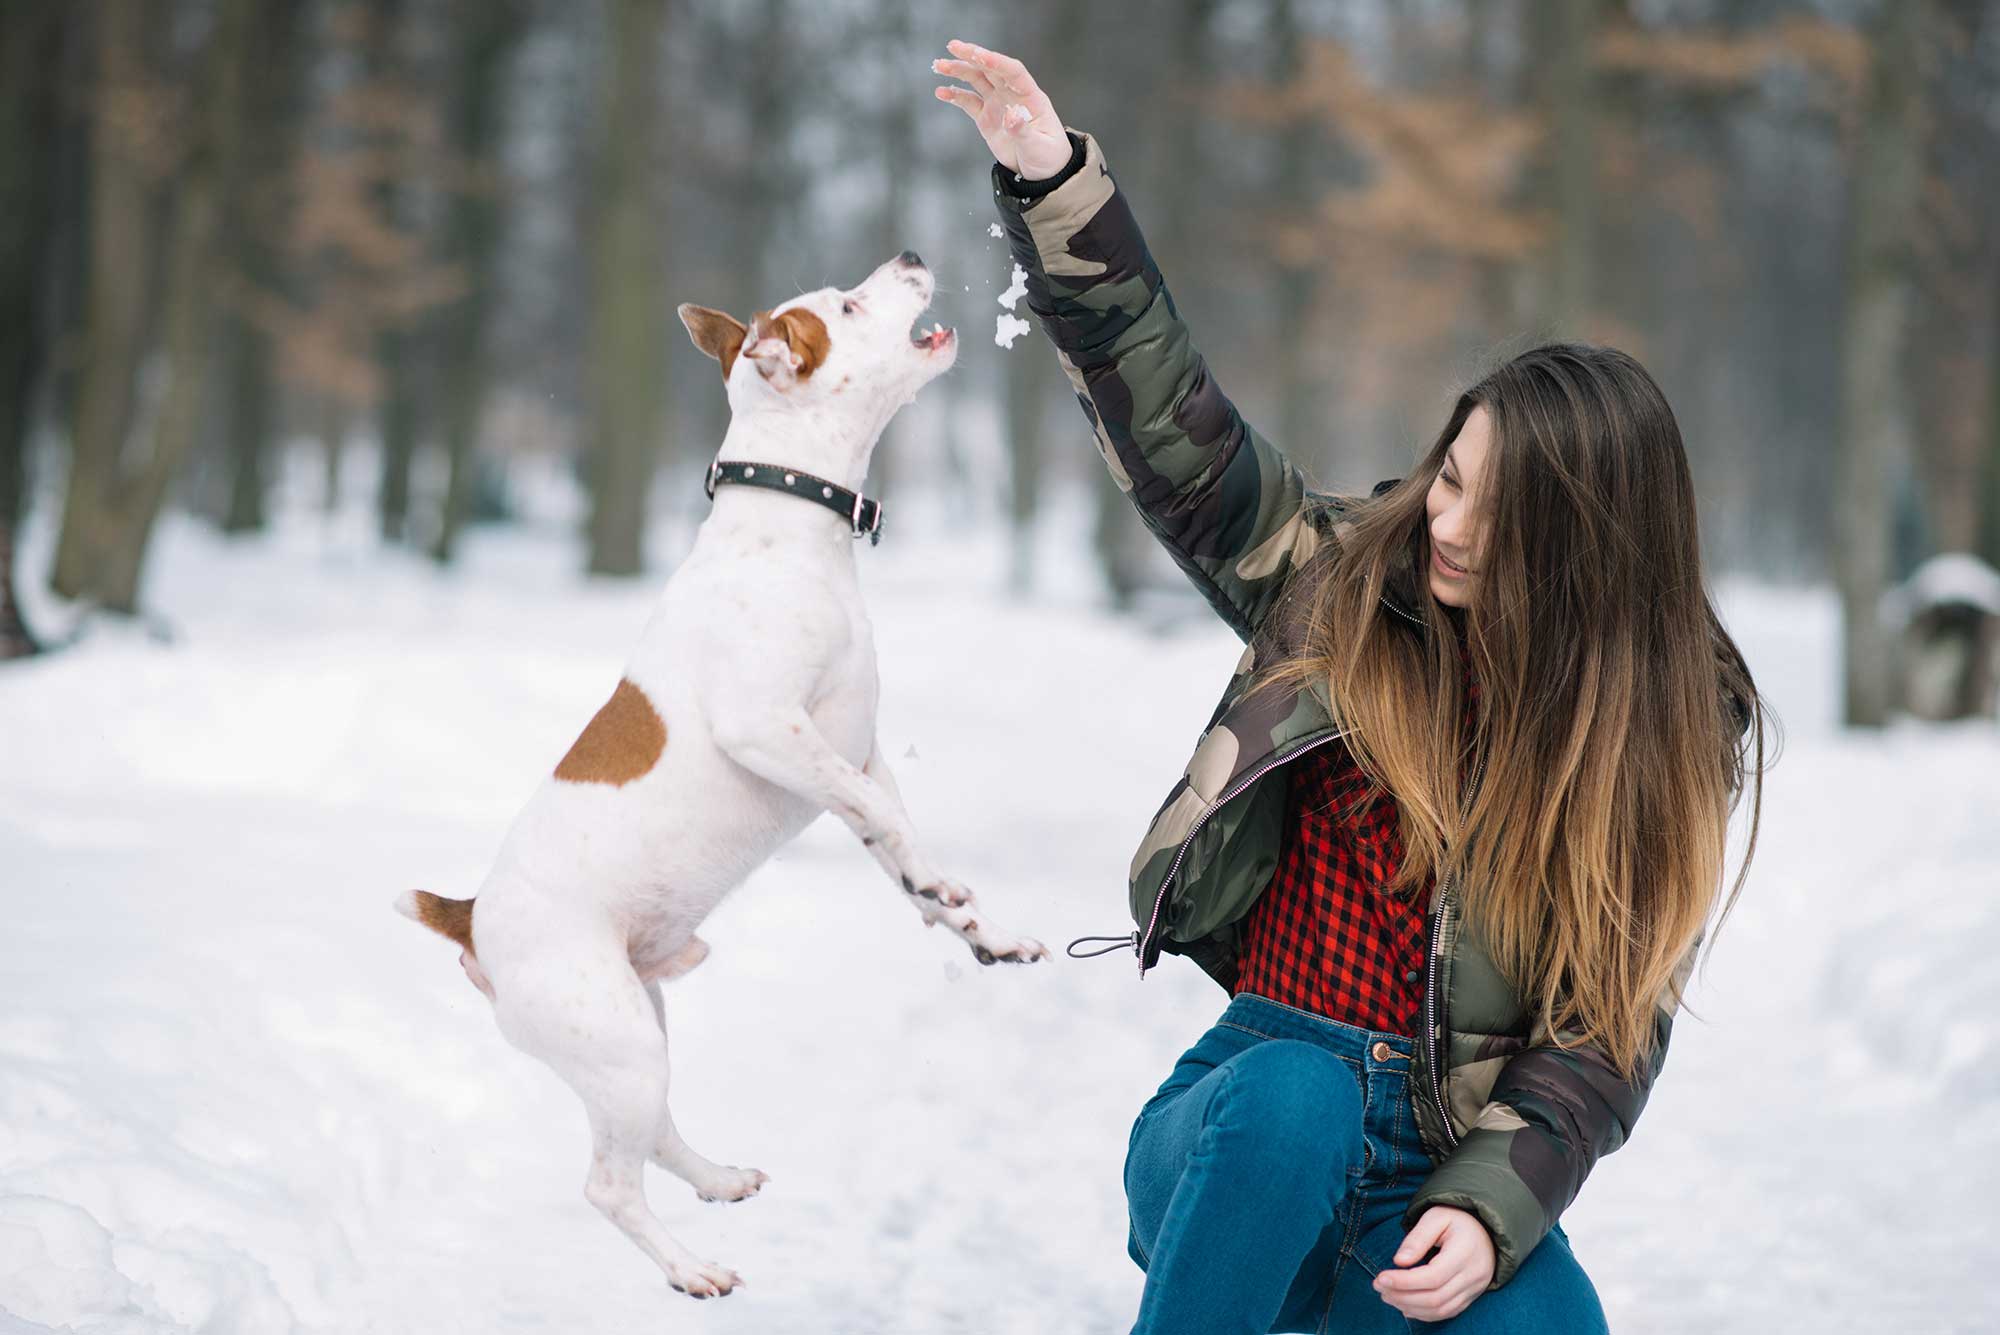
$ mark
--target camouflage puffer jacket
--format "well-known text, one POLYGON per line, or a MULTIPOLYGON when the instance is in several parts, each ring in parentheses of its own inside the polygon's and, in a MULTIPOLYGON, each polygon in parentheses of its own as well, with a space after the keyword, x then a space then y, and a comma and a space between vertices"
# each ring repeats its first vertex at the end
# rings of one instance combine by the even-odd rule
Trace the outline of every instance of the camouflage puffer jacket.
MULTIPOLYGON (((1074 155, 1064 174, 1029 184, 995 164, 994 193, 1012 255, 1025 271, 1028 304, 1053 343, 1113 476, 1141 517, 1246 646, 1214 715, 1140 845, 1130 871, 1132 938, 1142 976, 1163 952, 1188 956, 1228 989, 1236 975, 1240 922, 1273 877, 1284 833, 1286 762, 1338 736, 1323 685, 1294 692, 1245 690, 1260 657, 1297 648, 1300 608, 1356 500, 1309 490, 1298 468, 1243 420, 1208 372, 1093 136, 1071 130, 1074 155)), ((1598 1049, 1534 1026, 1462 913, 1461 891, 1447 882, 1432 893, 1423 1016, 1410 1087, 1417 1128, 1436 1168, 1408 1206, 1406 1226, 1435 1204, 1459 1207, 1482 1219, 1497 1248, 1493 1289, 1505 1285, 1575 1196, 1596 1160, 1626 1141, 1662 1065, 1673 1017, 1671 993, 1655 1009, 1655 1056, 1635 1082, 1623 1081, 1598 1049)), ((1413 553, 1383 600, 1421 634, 1420 586, 1413 553)), ((1698 937, 1680 963, 1679 981, 1692 969, 1698 937)))

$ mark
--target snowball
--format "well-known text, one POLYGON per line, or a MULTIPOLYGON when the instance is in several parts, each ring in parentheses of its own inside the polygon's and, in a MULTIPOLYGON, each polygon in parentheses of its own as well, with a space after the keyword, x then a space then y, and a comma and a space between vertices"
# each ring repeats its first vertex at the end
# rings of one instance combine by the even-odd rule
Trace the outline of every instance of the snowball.
POLYGON ((996 319, 995 344, 1010 351, 1014 340, 1030 331, 1031 326, 1028 321, 1006 314, 1001 314, 996 319))
POLYGON ((1011 286, 996 299, 1009 310, 1014 310, 1018 301, 1026 292, 1026 275, 1022 266, 1017 263, 1012 267, 1011 286))

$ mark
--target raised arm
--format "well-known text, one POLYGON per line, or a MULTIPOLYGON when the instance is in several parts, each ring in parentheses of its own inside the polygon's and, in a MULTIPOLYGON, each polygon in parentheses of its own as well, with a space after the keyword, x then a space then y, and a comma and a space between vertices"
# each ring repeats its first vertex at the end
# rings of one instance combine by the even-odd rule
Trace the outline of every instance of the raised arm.
POLYGON ((1288 573, 1312 551, 1320 535, 1308 519, 1307 489, 1298 468, 1244 421, 1216 383, 1181 318, 1127 203, 1091 134, 1066 129, 1019 60, 954 41, 956 59, 937 61, 933 69, 971 85, 937 92, 973 117, 994 153, 993 191, 1014 261, 1025 271, 1028 305, 1053 343, 1113 476, 1146 523, 1223 618, 1247 640, 1269 608, 1288 573))

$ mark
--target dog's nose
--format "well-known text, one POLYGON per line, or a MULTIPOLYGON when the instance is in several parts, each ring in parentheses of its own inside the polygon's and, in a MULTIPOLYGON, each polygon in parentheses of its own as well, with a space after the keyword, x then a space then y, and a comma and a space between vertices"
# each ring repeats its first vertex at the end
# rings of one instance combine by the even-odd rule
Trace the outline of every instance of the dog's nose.
POLYGON ((898 261, 905 266, 915 268, 921 268, 925 267, 921 258, 915 251, 907 249, 898 254, 898 261))

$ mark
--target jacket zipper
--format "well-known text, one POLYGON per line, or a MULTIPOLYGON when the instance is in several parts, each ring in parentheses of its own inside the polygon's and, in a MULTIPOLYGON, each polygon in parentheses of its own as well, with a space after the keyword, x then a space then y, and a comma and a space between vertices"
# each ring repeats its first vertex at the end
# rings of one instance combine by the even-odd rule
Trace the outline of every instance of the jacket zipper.
MULTIPOLYGON (((1166 896, 1190 843, 1211 814, 1271 769, 1327 741, 1346 735, 1346 730, 1336 728, 1282 755, 1276 755, 1205 809, 1182 842, 1158 893, 1144 932, 1132 934, 1141 979, 1146 973, 1145 952, 1157 925, 1166 896)), ((1379 599, 1384 606, 1421 626, 1423 621, 1390 601, 1385 591, 1379 599)))
MULTIPOLYGON (((1446 1141, 1455 1150, 1460 1143, 1454 1129, 1442 1095, 1442 1080, 1439 1063, 1438 1028, 1436 1020, 1436 978, 1439 936, 1454 876, 1448 876, 1440 890, 1438 909, 1433 920, 1430 942, 1427 949, 1427 973, 1425 997, 1425 1038, 1432 1098, 1440 1117, 1446 1141)), ((1486 758, 1483 753, 1462 802, 1467 802, 1477 789, 1483 774, 1486 758)))
POLYGON ((1145 932, 1135 937, 1135 948, 1138 959, 1139 973, 1142 980, 1147 971, 1145 953, 1158 922, 1165 899, 1192 840, 1212 814, 1272 769, 1326 742, 1345 735, 1346 730, 1336 728, 1311 739, 1287 752, 1273 756, 1208 806, 1197 819, 1177 850, 1176 856, 1157 894, 1145 932))

